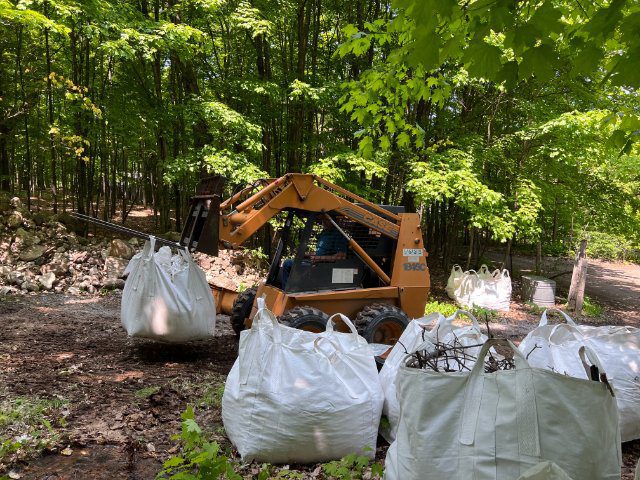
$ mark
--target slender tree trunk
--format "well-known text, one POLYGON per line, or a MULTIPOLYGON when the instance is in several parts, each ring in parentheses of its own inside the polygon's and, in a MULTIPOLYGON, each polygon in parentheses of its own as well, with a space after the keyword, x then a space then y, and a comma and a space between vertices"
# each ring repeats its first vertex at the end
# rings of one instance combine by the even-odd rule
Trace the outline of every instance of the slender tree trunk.
POLYGON ((510 261, 511 257, 511 250, 513 238, 510 238, 507 242, 505 253, 503 260, 501 264, 501 268, 508 268, 511 274, 513 269, 513 265, 508 263, 510 261))
POLYGON ((23 118, 25 149, 25 155, 26 171, 24 179, 24 185, 26 188, 26 202, 27 210, 31 210, 32 178, 32 163, 29 130, 28 120, 30 107, 27 103, 24 81, 22 62, 23 31, 23 27, 19 27, 18 34, 18 44, 16 58, 16 64, 18 71, 22 106, 24 110, 23 114, 23 118))
MULTIPOLYGON (((304 124, 304 103, 302 99, 295 98, 289 101, 289 112, 287 142, 288 146, 287 153, 287 166, 288 172, 299 172, 301 167, 302 148, 302 144, 304 124)), ((305 73, 307 46, 311 14, 310 10, 311 0, 299 0, 297 10, 297 48, 296 79, 300 81, 305 81, 305 73)))
MULTIPOLYGON (((49 28, 44 29, 45 41, 45 48, 47 71, 47 102, 49 133, 49 146, 51 162, 51 182, 52 204, 54 214, 57 213, 58 206, 57 195, 57 154, 55 142, 54 121, 52 80, 51 55, 49 41, 49 28)), ((45 16, 48 16, 48 9, 49 3, 47 0, 44 5, 45 11, 45 16)))
MULTIPOLYGON (((7 192, 11 190, 11 175, 7 139, 11 129, 3 122, 0 122, 0 191, 4 191, 7 192)), ((0 98, 5 98, 4 83, 5 69, 0 67, 0 98)), ((4 58, 4 51, 0 48, 0 58, 4 58)), ((0 111, 0 115, 4 117, 3 111, 0 111)))
POLYGON ((477 228, 473 227, 470 230, 470 236, 469 247, 467 256, 467 260, 465 268, 465 270, 469 270, 469 269, 471 265, 474 248, 475 239, 476 235, 476 229, 477 228))
POLYGON ((581 241, 579 250, 575 260, 568 298, 568 309, 580 314, 583 306, 587 271, 587 260, 586 253, 587 239, 580 240, 581 241))

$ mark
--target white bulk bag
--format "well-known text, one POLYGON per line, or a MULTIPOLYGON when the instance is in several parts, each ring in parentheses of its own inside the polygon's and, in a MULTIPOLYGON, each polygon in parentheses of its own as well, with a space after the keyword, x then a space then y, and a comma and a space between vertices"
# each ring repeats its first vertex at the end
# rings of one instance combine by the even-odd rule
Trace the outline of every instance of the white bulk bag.
MULTIPOLYGON (((411 321, 389 354, 379 374, 384 394, 383 414, 387 417, 388 423, 381 427, 380 433, 387 441, 392 442, 395 438, 400 416, 400 406, 397 398, 396 385, 396 376, 402 362, 408 353, 413 353, 419 350, 431 350, 437 342, 452 344, 455 337, 462 346, 482 345, 488 339, 481 331, 476 318, 468 312, 459 310, 446 319, 441 313, 434 313, 422 318, 411 321), (472 322, 471 326, 454 328, 453 321, 461 314, 468 316, 472 322), (434 325, 430 330, 426 328, 435 321, 434 325)), ((482 347, 478 346, 467 350, 468 355, 476 356, 482 347)), ((475 362, 470 362, 466 365, 470 368, 475 362)))
POLYGON ((484 263, 477 272, 473 270, 463 272, 459 265, 454 265, 448 280, 446 291, 449 296, 461 306, 470 308, 477 307, 505 311, 509 311, 512 288, 510 275, 507 269, 496 269, 492 274, 484 263))
POLYGON ((517 480, 572 480, 559 466, 552 462, 546 461, 538 464, 533 467, 520 476, 517 480))
MULTIPOLYGON (((397 385, 401 416, 396 439, 387 452, 385 480, 458 480, 467 479, 482 480, 515 479, 540 462, 546 460, 556 463, 572 478, 584 480, 611 480, 620 478, 621 456, 616 402, 605 383, 568 377, 546 370, 531 367, 517 348, 510 341, 491 339, 485 343, 471 372, 446 373, 408 367, 403 363, 398 372, 397 385), (483 360, 492 345, 509 346, 514 352, 515 369, 485 373, 483 360)), ((589 357, 594 364, 598 363, 594 356, 589 357)))
POLYGON ((472 306, 495 310, 508 311, 510 307, 510 302, 512 290, 511 278, 508 270, 504 269, 497 269, 491 274, 486 265, 482 265, 475 280, 468 280, 469 284, 467 287, 470 290, 468 303, 472 306))
POLYGON ((249 329, 241 333, 238 358, 227 378, 222 403, 222 418, 227 435, 245 461, 261 461, 275 464, 292 463, 311 463, 335 460, 353 453, 374 458, 383 398, 373 353, 364 339, 359 336, 351 321, 342 315, 342 320, 353 332, 349 334, 334 332, 331 319, 327 324, 327 332, 316 334, 280 325, 274 315, 265 308, 264 299, 258 298, 258 310, 249 329))
POLYGON ((626 326, 603 326, 599 327, 578 325, 565 313, 559 310, 567 323, 554 325, 548 323, 547 309, 542 314, 539 326, 529 333, 520 344, 520 349, 524 355, 529 355, 529 363, 534 366, 550 369, 560 373, 580 378, 588 378, 579 358, 574 355, 575 350, 582 345, 590 347, 598 356, 602 363, 615 392, 620 414, 621 441, 628 441, 640 438, 640 329, 626 326))
POLYGON ((203 271, 196 265, 188 251, 180 249, 177 255, 172 256, 169 247, 163 247, 154 255, 155 237, 145 243, 143 251, 132 258, 126 270, 128 274, 121 301, 121 321, 129 336, 147 338, 167 342, 182 342, 213 337, 216 317, 215 302, 203 271))
POLYGON ((476 288, 479 278, 477 274, 474 270, 463 272, 459 265, 454 265, 447 283, 446 291, 449 297, 455 301, 459 305, 472 307, 471 296, 476 288))
POLYGON ((449 297, 455 300, 460 287, 460 285, 465 276, 461 266, 456 264, 452 268, 450 275, 447 282, 446 291, 449 297))

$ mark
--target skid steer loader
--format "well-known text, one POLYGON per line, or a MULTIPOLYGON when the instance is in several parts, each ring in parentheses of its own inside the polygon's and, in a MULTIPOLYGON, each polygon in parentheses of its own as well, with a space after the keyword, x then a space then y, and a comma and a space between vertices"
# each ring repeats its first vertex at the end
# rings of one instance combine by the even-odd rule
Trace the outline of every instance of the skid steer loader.
POLYGON ((278 233, 279 238, 268 275, 262 284, 238 294, 229 316, 236 334, 249 326, 256 311, 255 298, 265 296, 267 306, 283 324, 315 332, 323 330, 330 315, 340 312, 353 319, 360 333, 371 343, 394 344, 410 320, 423 315, 429 289, 429 276, 419 217, 416 213, 405 213, 402 207, 376 205, 342 188, 314 175, 288 174, 278 179, 261 181, 247 187, 221 203, 219 208, 218 239, 221 244, 234 247, 239 246, 276 215, 284 213, 284 222, 278 233), (315 256, 318 239, 327 228, 334 229, 333 236, 343 236, 347 248, 343 255, 315 256), (289 258, 290 271, 285 284, 283 277, 283 258, 289 258))
MULTIPOLYGON (((286 325, 314 332, 324 331, 328 318, 335 313, 342 313, 353 319, 360 334, 371 343, 394 345, 410 320, 423 315, 430 286, 429 274, 418 213, 405 213, 402 207, 377 205, 317 176, 308 174, 287 174, 280 178, 259 180, 221 202, 222 180, 217 176, 203 180, 196 196, 192 198, 191 209, 178 244, 174 245, 217 256, 218 247, 238 248, 274 217, 278 217, 277 244, 266 279, 261 283, 238 294, 212 285, 218 312, 228 314, 236 334, 249 327, 256 312, 256 297, 265 297, 267 307, 286 325), (331 229, 331 238, 342 246, 342 251, 317 256, 319 240, 331 229)), ((129 234, 147 235, 129 230, 129 234)), ((338 329, 346 330, 346 326, 338 324, 338 329)))

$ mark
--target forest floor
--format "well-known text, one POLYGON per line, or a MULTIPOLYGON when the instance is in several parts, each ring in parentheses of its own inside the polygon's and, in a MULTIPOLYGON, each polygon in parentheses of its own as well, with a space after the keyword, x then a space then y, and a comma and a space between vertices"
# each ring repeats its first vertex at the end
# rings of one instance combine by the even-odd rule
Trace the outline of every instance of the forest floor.
MULTIPOLYGON (((36 294, 0 297, 0 475, 26 479, 152 479, 159 470, 163 461, 179 450, 171 437, 180 432, 180 415, 189 404, 194 406, 198 422, 212 438, 226 444, 220 414, 220 401, 225 378, 237 355, 237 343, 226 316, 218 317, 216 337, 211 341, 179 346, 164 345, 128 339, 120 326, 120 292, 104 295, 36 294), (3 440, 20 441, 22 445, 15 451, 3 440)), ((640 326, 638 295, 640 288, 640 267, 593 261, 590 269, 588 293, 602 304, 604 311, 600 318, 580 319, 586 323, 612 323, 640 326)), ((511 311, 492 320, 490 326, 492 333, 519 340, 537 323, 540 313, 517 301, 518 283, 514 278, 514 300, 511 311)), ((624 479, 631 479, 640 453, 640 441, 624 443, 624 479)), ((432 268, 433 297, 442 301, 447 272, 432 268)), ((323 478, 314 465, 306 470, 309 478, 323 478)), ((378 458, 384 458, 384 447, 378 450, 378 458)), ((523 269, 529 260, 522 259, 523 269)))

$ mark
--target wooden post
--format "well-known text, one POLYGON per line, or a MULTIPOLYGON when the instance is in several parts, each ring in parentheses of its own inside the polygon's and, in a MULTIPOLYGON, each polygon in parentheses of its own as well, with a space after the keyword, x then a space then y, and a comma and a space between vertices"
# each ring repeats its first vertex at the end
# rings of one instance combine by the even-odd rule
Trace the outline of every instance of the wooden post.
POLYGON ((585 286, 586 282, 587 266, 586 252, 587 240, 583 239, 581 242, 579 251, 576 257, 574 264, 568 299, 568 309, 580 314, 583 306, 585 286))

